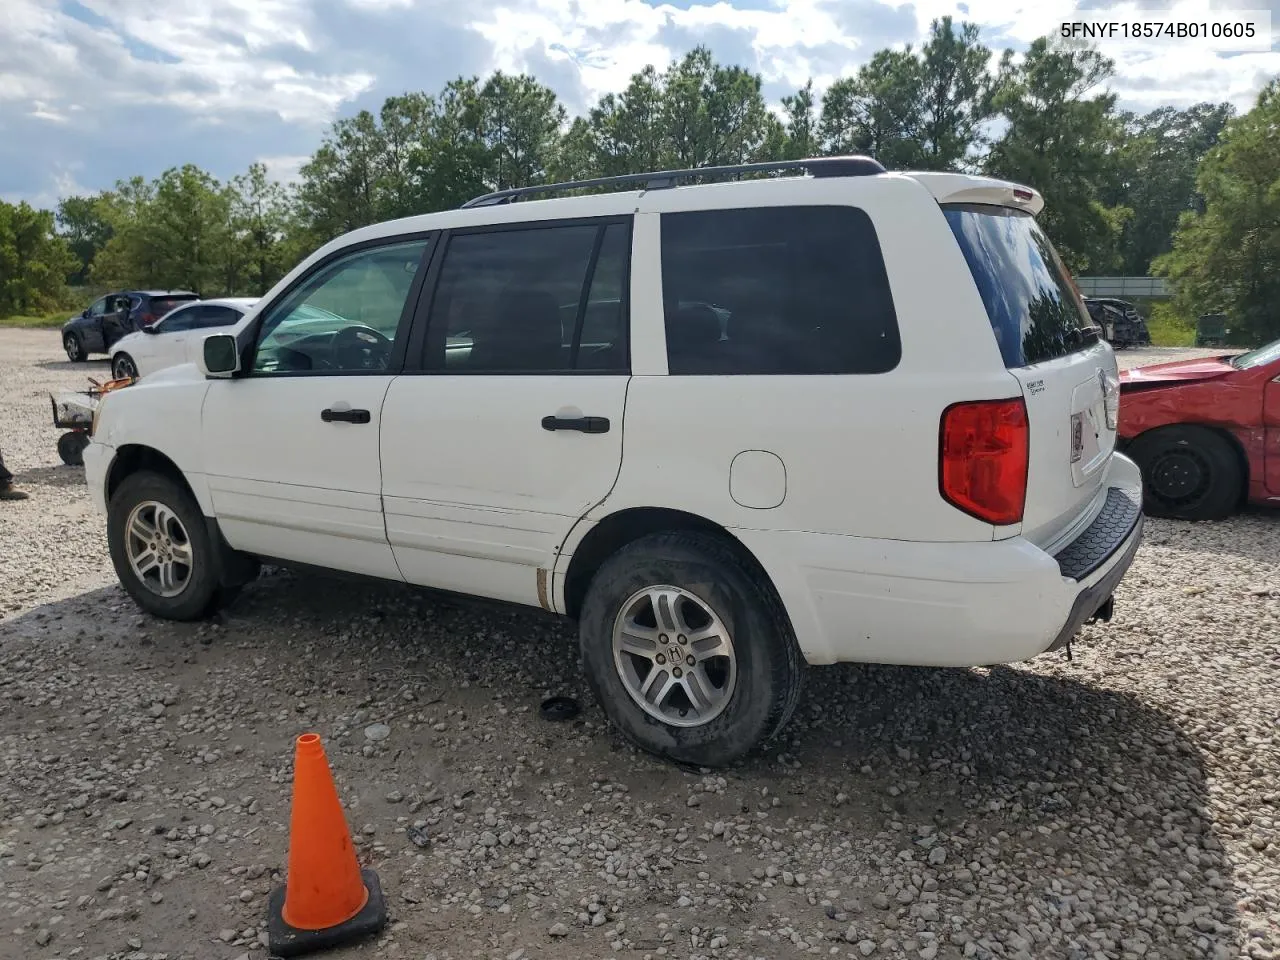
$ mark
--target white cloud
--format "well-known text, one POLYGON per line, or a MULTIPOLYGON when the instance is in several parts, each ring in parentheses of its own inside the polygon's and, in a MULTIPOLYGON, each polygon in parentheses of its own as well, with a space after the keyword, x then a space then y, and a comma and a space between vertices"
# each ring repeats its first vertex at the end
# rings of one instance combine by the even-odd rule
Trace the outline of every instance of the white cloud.
POLYGON ((310 6, 302 0, 82 0, 81 6, 97 20, 92 23, 52 9, 40 0, 4 0, 9 21, 7 42, 0 51, 0 100, 39 100, 46 114, 60 114, 72 101, 91 98, 102 106, 174 105, 216 122, 222 115, 240 112, 273 113, 286 122, 320 124, 332 119, 343 103, 371 88, 376 77, 366 69, 331 73, 303 72, 269 51, 281 48, 314 49, 305 27, 310 6))
POLYGON ((264 156, 257 158, 257 162, 262 163, 266 168, 267 174, 270 178, 286 184, 295 182, 299 178, 301 166, 310 159, 310 155, 279 155, 275 156, 264 156))

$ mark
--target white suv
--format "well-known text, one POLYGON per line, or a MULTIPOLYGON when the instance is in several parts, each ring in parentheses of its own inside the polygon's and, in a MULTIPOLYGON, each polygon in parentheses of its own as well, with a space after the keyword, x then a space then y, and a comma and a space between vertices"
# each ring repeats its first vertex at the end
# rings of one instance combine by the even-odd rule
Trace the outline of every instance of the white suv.
POLYGON ((231 332, 205 337, 201 364, 172 367, 105 398, 85 460, 91 493, 107 515, 111 554, 122 584, 145 610, 174 620, 201 617, 256 574, 259 561, 306 565, 534 606, 579 620, 584 669, 609 718, 640 747, 689 763, 723 765, 779 732, 796 704, 805 660, 972 666, 1020 660, 1066 645, 1085 620, 1110 617, 1112 592, 1136 553, 1143 524, 1139 470, 1116 452, 1117 366, 1034 216, 1043 202, 1032 189, 966 175, 888 173, 868 158, 833 158, 586 182, 592 194, 527 201, 546 187, 490 194, 461 209, 366 227, 329 243, 288 274, 231 332), (689 185, 686 180, 747 173, 750 179, 689 185))

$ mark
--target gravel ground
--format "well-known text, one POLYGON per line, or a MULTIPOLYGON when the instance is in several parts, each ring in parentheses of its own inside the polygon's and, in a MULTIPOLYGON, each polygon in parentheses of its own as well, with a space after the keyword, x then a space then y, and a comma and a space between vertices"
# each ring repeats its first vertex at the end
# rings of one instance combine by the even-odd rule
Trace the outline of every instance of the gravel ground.
MULTIPOLYGON (((378 869, 393 919, 380 939, 333 956, 503 960, 635 958, 1131 958, 1280 957, 1280 516, 1256 513, 1208 526, 1154 521, 1108 625, 1087 626, 1070 660, 1056 653, 1010 668, 942 670, 847 666, 814 670, 783 749, 718 774, 676 768, 634 753, 605 726, 581 679, 573 630, 541 615, 442 602, 400 587, 369 588, 271 570, 216 622, 180 626, 143 617, 113 583, 100 519, 91 512, 80 471, 58 465, 45 391, 79 387, 106 364, 70 366, 51 332, 0 330, 0 444, 32 500, 0 506, 0 897, 0 958, 261 958, 266 893, 279 881, 287 850, 291 739, 305 730, 322 733, 364 862, 378 869), (585 711, 568 725, 543 722, 536 705, 551 693, 580 696, 585 711)), ((1121 353, 1128 366, 1168 357, 1151 350, 1121 353)))

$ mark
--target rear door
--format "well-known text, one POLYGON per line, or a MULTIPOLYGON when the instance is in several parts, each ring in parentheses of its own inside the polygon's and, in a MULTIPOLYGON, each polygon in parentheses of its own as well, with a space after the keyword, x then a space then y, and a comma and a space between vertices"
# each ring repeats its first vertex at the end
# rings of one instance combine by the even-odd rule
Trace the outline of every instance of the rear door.
POLYGON ((961 247, 985 305, 1006 366, 1022 387, 1031 430, 1026 504, 1020 533, 1041 546, 1053 545, 1089 507, 1100 492, 1116 440, 1114 415, 1118 407, 1118 369, 1113 351, 1097 334, 1069 275, 1044 232, 1027 211, 986 204, 944 204, 944 213, 961 247))
POLYGON ((500 226, 452 233, 433 276, 434 294, 422 343, 410 352, 420 358, 418 373, 409 369, 391 384, 382 413, 381 456, 387 534, 401 571, 410 583, 532 605, 548 605, 549 576, 558 550, 576 521, 611 493, 621 464, 624 408, 630 376, 627 331, 631 221, 629 217, 500 226))

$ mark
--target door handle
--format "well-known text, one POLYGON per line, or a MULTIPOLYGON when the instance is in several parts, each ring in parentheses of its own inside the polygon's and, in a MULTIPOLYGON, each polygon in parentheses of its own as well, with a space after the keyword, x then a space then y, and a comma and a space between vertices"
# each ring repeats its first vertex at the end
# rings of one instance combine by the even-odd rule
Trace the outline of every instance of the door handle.
POLYGON ((321 419, 325 422, 343 422, 357 424, 367 424, 371 422, 371 415, 369 411, 364 409, 358 409, 336 410, 328 408, 321 411, 321 419))
POLYGON ((602 417, 590 417, 567 418, 552 416, 546 416, 541 421, 542 429, 550 431, 569 430, 592 434, 598 434, 607 433, 611 427, 609 419, 602 417))

